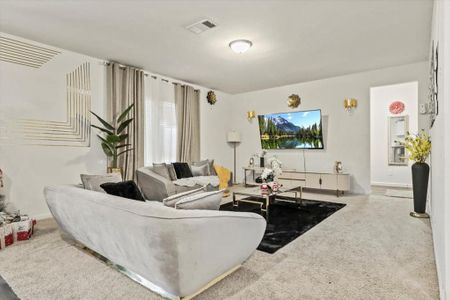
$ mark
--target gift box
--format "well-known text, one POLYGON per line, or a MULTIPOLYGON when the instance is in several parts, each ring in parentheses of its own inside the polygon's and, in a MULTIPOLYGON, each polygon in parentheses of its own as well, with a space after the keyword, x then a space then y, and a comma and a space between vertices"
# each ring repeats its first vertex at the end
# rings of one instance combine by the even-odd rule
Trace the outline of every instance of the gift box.
POLYGON ((2 226, 0 226, 0 250, 5 248, 6 247, 5 243, 4 232, 4 227, 2 226))
POLYGON ((8 246, 13 244, 14 242, 13 232, 11 224, 2 224, 4 225, 0 226, 0 249, 3 249, 8 246))
POLYGON ((23 218, 23 220, 16 222, 11 223, 13 234, 13 236, 14 242, 27 240, 31 238, 33 230, 33 220, 27 218, 23 218))

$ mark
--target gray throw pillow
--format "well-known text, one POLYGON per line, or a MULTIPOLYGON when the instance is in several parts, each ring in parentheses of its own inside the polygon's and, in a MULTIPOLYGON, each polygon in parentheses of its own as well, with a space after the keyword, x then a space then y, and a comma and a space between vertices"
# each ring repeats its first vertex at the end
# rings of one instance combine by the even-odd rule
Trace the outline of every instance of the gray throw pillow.
POLYGON ((209 167, 208 165, 196 166, 192 165, 191 168, 191 169, 193 176, 209 176, 210 172, 209 171, 209 167))
POLYGON ((173 165, 171 164, 167 164, 167 168, 170 176, 170 179, 173 181, 177 180, 177 177, 175 169, 173 165))
POLYGON ((221 201, 223 197, 223 190, 215 191, 200 193, 193 195, 188 196, 183 198, 177 202, 176 201, 175 208, 178 209, 194 209, 215 210, 219 210, 221 201))
POLYGON ((117 173, 109 173, 111 174, 99 175, 80 174, 81 180, 85 189, 105 193, 105 191, 100 186, 101 184, 108 183, 117 183, 122 181, 122 177, 121 174, 117 173))
POLYGON ((196 194, 201 193, 205 191, 205 187, 204 187, 196 189, 192 190, 191 190, 173 195, 163 199, 163 203, 165 206, 174 207, 177 202, 182 199, 188 196, 190 196, 196 194))
POLYGON ((217 176, 217 174, 214 168, 214 159, 212 160, 206 159, 201 161, 192 163, 192 166, 200 166, 207 165, 208 167, 208 174, 205 176, 217 176))
POLYGON ((163 177, 167 179, 172 180, 169 172, 166 163, 153 163, 153 169, 152 167, 153 172, 157 173, 157 174, 162 176, 163 177))
POLYGON ((213 176, 217 176, 217 173, 214 167, 214 159, 210 160, 208 160, 210 168, 210 175, 213 176))

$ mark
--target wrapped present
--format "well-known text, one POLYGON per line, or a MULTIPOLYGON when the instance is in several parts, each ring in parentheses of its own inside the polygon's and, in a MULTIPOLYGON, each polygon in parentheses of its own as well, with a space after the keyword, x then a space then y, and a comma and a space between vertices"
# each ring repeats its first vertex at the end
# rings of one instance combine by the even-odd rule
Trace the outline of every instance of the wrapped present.
POLYGON ((5 234, 4 226, 0 226, 0 250, 5 248, 6 247, 5 243, 4 232, 5 234))
POLYGON ((13 236, 14 242, 19 241, 27 240, 30 239, 33 231, 33 220, 32 220, 27 217, 25 217, 20 221, 11 223, 12 228, 13 232, 13 236))
POLYGON ((0 249, 3 249, 8 246, 13 244, 14 242, 14 240, 12 228, 11 224, 2 224, 4 225, 0 226, 0 249))

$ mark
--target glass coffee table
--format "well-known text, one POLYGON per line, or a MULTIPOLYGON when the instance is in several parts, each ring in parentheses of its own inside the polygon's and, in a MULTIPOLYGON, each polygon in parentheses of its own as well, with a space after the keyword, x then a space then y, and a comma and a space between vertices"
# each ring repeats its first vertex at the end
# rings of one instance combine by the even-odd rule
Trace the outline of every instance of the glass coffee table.
POLYGON ((260 210, 265 213, 268 213, 271 202, 272 203, 275 201, 282 201, 293 202, 301 205, 302 197, 302 186, 297 183, 292 184, 284 185, 276 192, 270 191, 267 193, 262 193, 260 186, 248 187, 244 187, 237 189, 233 192, 233 206, 238 207, 240 202, 252 203, 260 205, 260 210))

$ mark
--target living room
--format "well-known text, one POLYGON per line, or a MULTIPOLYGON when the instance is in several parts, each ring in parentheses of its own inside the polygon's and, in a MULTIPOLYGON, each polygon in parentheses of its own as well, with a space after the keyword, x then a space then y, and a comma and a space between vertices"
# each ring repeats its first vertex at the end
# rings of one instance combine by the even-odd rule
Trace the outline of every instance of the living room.
POLYGON ((303 1, 0 1, 0 299, 179 299, 310 299, 448 299, 450 291, 450 191, 447 184, 449 177, 449 101, 450 2, 441 0, 303 1))

